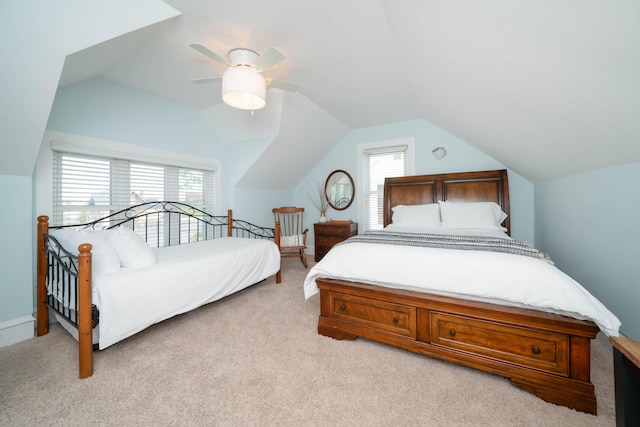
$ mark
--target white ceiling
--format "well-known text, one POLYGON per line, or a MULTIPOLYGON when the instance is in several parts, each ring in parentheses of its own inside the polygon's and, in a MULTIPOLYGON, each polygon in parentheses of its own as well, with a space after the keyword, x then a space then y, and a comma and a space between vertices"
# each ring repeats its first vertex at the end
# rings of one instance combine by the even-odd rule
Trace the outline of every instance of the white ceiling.
POLYGON ((496 0, 335 0, 313 1, 289 0, 164 0, 182 16, 119 37, 68 56, 60 82, 61 86, 96 75, 167 99, 196 110, 210 112, 220 101, 220 84, 194 85, 188 80, 222 74, 223 67, 190 48, 189 43, 199 42, 223 56, 232 48, 245 47, 261 53, 276 46, 287 58, 264 75, 300 84, 300 94, 352 129, 418 118, 424 118, 479 149, 534 182, 640 160, 640 48, 640 1, 547 0, 518 1, 496 0))

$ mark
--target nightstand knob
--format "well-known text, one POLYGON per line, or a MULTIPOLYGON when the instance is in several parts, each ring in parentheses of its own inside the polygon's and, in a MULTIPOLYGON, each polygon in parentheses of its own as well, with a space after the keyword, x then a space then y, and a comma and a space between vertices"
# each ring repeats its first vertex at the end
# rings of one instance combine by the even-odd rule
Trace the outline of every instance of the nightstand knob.
POLYGON ((397 324, 399 322, 399 318, 398 317, 394 317, 393 320, 393 322, 397 324))
POLYGON ((535 354, 540 354, 541 352, 540 348, 537 346, 533 346, 532 348, 532 352, 535 354))
POLYGON ((340 306, 340 310, 343 311, 347 310, 346 309, 346 304, 345 306, 344 304, 340 306))
POLYGON ((457 334, 456 333, 455 329, 450 329, 449 331, 449 335, 453 337, 457 334))

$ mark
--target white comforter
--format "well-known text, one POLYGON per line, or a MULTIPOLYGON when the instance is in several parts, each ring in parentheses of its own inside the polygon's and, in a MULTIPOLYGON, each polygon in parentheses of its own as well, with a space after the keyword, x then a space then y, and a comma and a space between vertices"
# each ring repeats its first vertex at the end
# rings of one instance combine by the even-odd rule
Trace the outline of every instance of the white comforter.
POLYGON ((608 309, 577 282, 554 266, 541 260, 525 256, 493 252, 443 249, 364 243, 350 243, 336 246, 317 264, 309 271, 304 283, 304 291, 306 300, 318 292, 315 278, 336 278, 395 288, 518 307, 530 308, 580 319, 594 321, 607 336, 617 336, 621 322, 608 309))
POLYGON ((276 273, 280 267, 280 252, 274 242, 267 240, 230 237, 182 245, 154 249, 158 264, 148 267, 124 268, 118 272, 97 274, 93 278, 93 302, 100 310, 99 335, 99 348, 103 349, 154 324, 178 314, 187 312, 210 302, 215 301, 258 282, 276 273))

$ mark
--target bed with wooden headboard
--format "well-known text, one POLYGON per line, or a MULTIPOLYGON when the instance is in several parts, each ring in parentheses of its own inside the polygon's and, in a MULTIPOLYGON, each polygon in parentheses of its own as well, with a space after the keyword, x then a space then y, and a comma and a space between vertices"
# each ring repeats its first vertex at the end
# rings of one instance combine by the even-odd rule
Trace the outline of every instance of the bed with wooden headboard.
MULTIPOLYGON (((509 378, 513 384, 551 402, 595 415, 597 407, 594 387, 590 380, 590 340, 594 339, 600 329, 594 322, 543 311, 404 289, 328 274, 322 267, 333 251, 341 250, 337 246, 311 270, 305 282, 305 289, 314 280, 320 295, 319 333, 340 340, 350 340, 360 337, 509 378)), ((460 202, 496 202, 505 213, 510 215, 508 178, 506 169, 493 171, 414 176, 387 179, 384 188, 384 225, 392 224, 392 208, 399 205, 417 205, 435 203, 439 201, 460 202)), ((339 264, 345 266, 356 258, 343 258, 339 264)), ((509 233, 511 227, 509 215, 503 225, 509 233)), ((402 262, 404 269, 413 268, 402 262)))

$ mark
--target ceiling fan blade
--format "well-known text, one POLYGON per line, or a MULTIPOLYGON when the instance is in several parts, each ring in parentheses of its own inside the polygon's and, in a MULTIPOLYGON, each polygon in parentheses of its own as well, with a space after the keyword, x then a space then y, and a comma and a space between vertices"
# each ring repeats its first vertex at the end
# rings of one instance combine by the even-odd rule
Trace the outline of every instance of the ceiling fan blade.
POLYGON ((222 80, 222 77, 220 76, 216 77, 211 77, 195 79, 190 80, 191 83, 199 84, 203 84, 208 83, 217 82, 222 80))
POLYGON ((271 47, 268 51, 258 57, 255 64, 260 70, 266 70, 270 68, 283 60, 285 57, 282 53, 275 48, 271 47))
POLYGON ((215 61, 225 66, 229 65, 228 61, 225 59, 199 43, 193 43, 189 45, 189 46, 206 56, 215 61))
POLYGON ((269 88, 275 88, 290 92, 294 92, 298 91, 299 87, 299 85, 292 83, 267 78, 267 83, 269 88))

